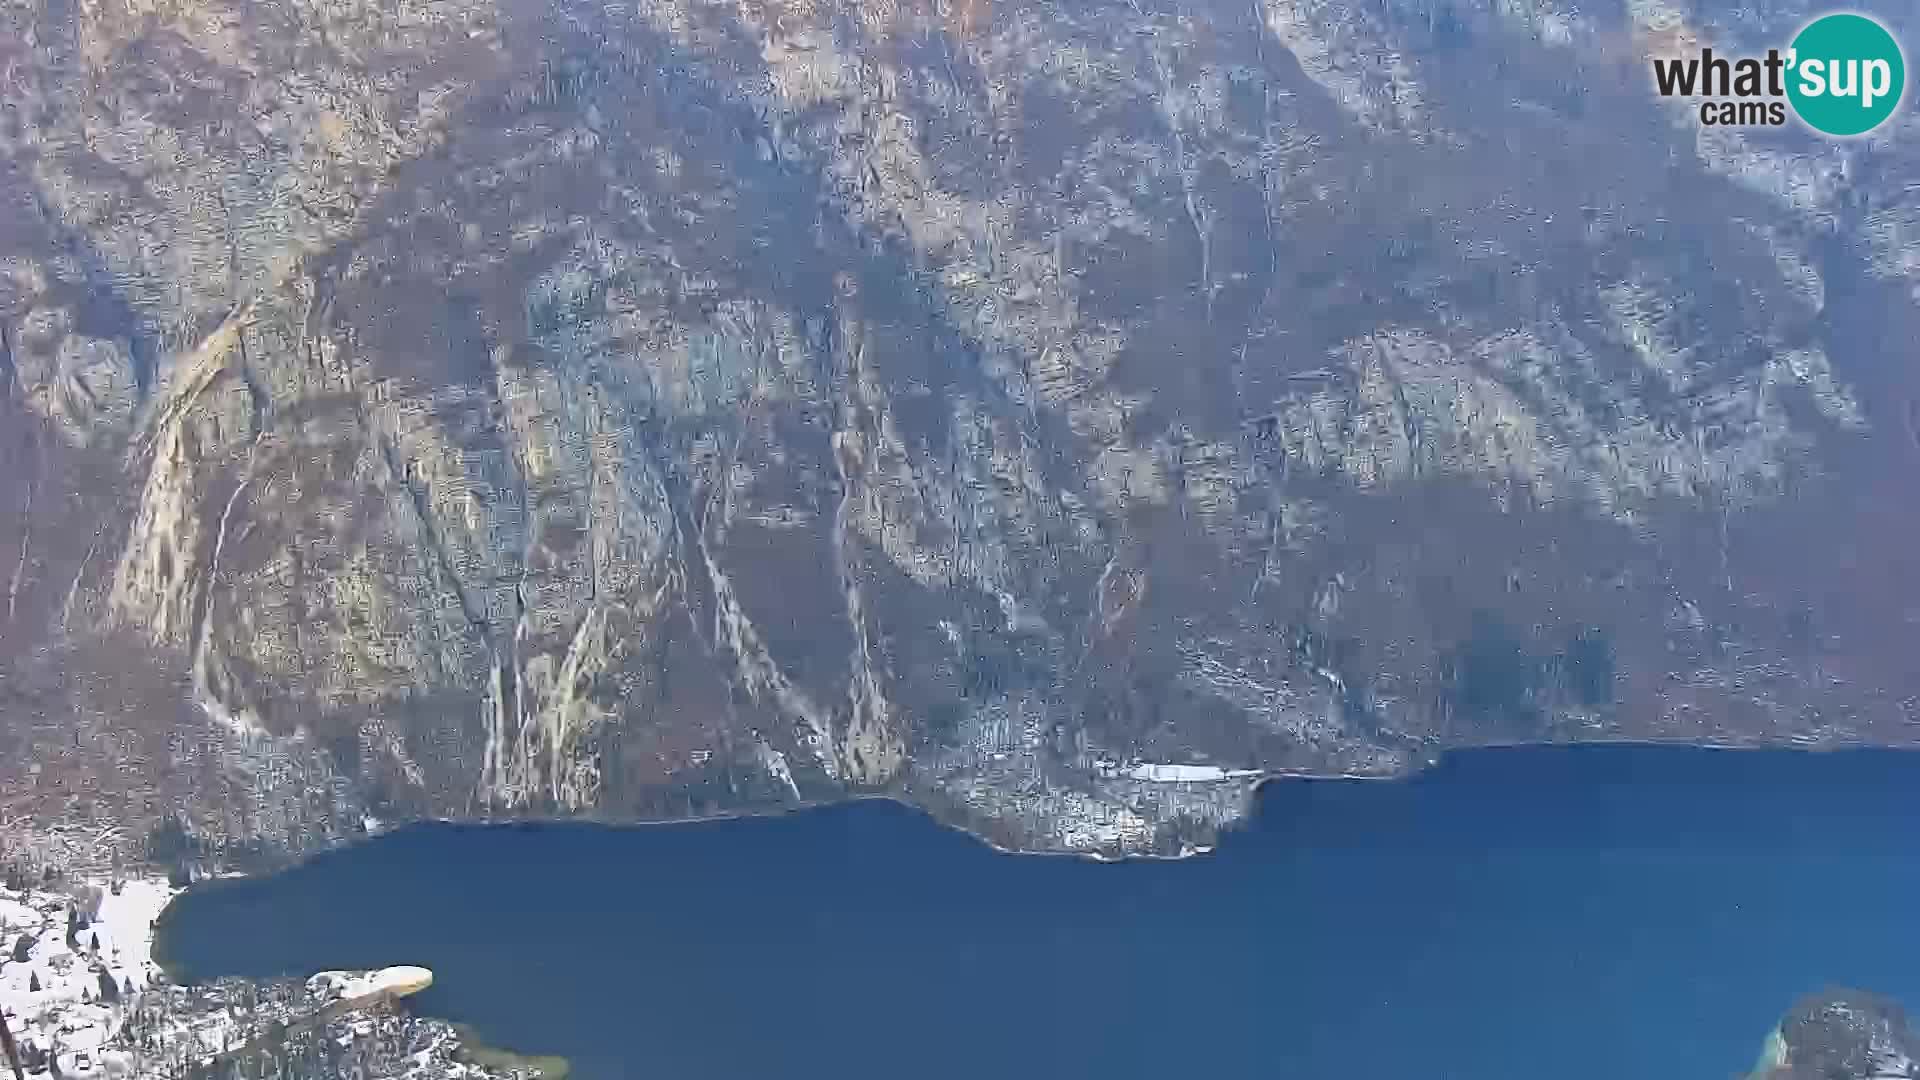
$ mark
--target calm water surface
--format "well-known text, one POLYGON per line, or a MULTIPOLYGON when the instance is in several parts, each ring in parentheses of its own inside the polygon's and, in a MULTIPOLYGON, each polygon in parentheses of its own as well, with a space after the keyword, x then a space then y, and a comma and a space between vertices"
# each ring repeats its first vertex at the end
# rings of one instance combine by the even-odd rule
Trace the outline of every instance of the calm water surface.
POLYGON ((1409 782, 1298 781, 1267 786, 1256 819, 1207 859, 1120 865, 999 855, 896 804, 865 803, 766 819, 629 829, 589 826, 411 827, 276 876, 195 890, 170 909, 162 941, 183 976, 304 974, 322 968, 424 963, 439 976, 418 1010, 475 1025, 492 1043, 571 1057, 581 1079, 1222 1077, 1723 1080, 1751 1067, 1767 1030, 1796 995, 1835 982, 1920 1002, 1920 755, 1884 752, 1818 754, 1586 747, 1468 752, 1409 782))

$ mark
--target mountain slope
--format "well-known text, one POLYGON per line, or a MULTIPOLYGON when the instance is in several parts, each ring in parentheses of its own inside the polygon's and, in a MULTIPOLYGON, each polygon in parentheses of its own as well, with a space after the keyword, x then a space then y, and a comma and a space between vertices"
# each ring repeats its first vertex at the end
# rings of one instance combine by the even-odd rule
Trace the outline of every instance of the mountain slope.
POLYGON ((15 3, 5 7, 0 265, 7 598, 0 731, 8 813, 141 827, 178 807, 213 842, 279 853, 355 832, 365 817, 540 815, 670 818, 883 792, 913 799, 1010 847, 1093 852, 1180 850, 1238 816, 1255 776, 1283 771, 1395 774, 1451 744, 1622 737, 1736 744, 1916 741, 1910 469, 1920 454, 1912 373, 1915 118, 1856 143, 1709 130, 1651 98, 1644 57, 1677 41, 1772 42, 1803 11, 1644 4, 1518 10, 1422 0, 1145 5, 472 2, 15 3))

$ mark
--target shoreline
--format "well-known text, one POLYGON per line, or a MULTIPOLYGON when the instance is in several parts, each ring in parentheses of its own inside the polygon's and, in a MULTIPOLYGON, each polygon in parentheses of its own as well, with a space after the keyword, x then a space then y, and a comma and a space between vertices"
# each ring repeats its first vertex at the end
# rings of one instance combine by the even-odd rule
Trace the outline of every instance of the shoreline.
POLYGON ((133 1054, 115 1042, 132 1015, 131 1004, 167 978, 153 953, 159 916, 182 891, 170 885, 164 875, 148 873, 112 875, 76 873, 14 889, 0 886, 0 926, 10 930, 0 940, 11 951, 0 966, 0 1005, 11 1017, 8 1023, 19 1052, 58 1055, 67 1074, 86 1074, 78 1062, 93 1060, 131 1067, 133 1054), (67 921, 78 910, 80 923, 67 921))
MULTIPOLYGON (((624 819, 594 813, 467 817, 438 815, 381 822, 377 829, 339 837, 264 871, 250 872, 222 868, 173 894, 223 881, 249 880, 293 869, 332 852, 346 850, 397 831, 427 825, 477 829, 579 825, 623 830, 689 826, 771 818, 870 802, 889 803, 922 814, 939 827, 968 837, 997 854, 1015 857, 1078 859, 1099 864, 1122 865, 1137 862, 1178 862, 1215 852, 1219 838, 1246 825, 1261 794, 1271 785, 1289 782, 1405 782, 1435 770, 1457 756, 1511 750, 1570 750, 1584 748, 1806 754, 1876 752, 1920 754, 1920 740, 1906 745, 1860 741, 1784 742, 1758 739, 1739 742, 1705 742, 1655 739, 1605 738, 1491 742, 1448 746, 1414 758, 1408 768, 1390 772, 1326 772, 1307 769, 1273 769, 1246 780, 1248 812, 1220 829, 1214 842, 1171 853, 1144 851, 1057 850, 1021 847, 1003 843, 934 806, 915 799, 911 791, 861 791, 834 798, 721 810, 704 814, 668 818, 624 819)), ((1222 781, 1185 782, 1212 785, 1222 781)))
MULTIPOLYGON (((1718 751, 1789 748, 1728 744, 1699 745, 1620 740, 1607 744, 1607 749, 1625 753, 1578 753, 1573 745, 1520 744, 1516 747, 1477 747, 1409 759, 1408 764, 1419 766, 1397 776, 1427 775, 1448 764, 1459 766, 1421 787, 1464 793, 1477 806, 1486 800, 1485 785, 1508 777, 1525 792, 1560 791, 1590 775, 1596 790, 1607 792, 1607 797, 1634 800, 1636 784, 1642 776, 1664 798, 1711 799, 1714 789, 1752 777, 1809 778, 1808 792, 1838 791, 1833 782, 1855 778, 1868 783, 1880 777, 1907 778, 1917 761, 1912 747, 1825 746, 1830 753, 1811 759, 1804 753, 1775 753, 1755 755, 1752 765, 1734 755, 1697 753, 1664 754, 1667 750, 1718 751), (1690 782, 1697 776, 1709 781, 1704 795, 1684 795, 1699 789, 1690 782), (1537 751, 1510 756, 1484 753, 1490 749, 1517 749, 1537 751)), ((1285 848, 1300 842, 1311 846, 1315 835, 1335 837, 1333 849, 1344 847, 1347 834, 1332 816, 1325 821, 1330 831, 1311 830, 1311 807, 1322 806, 1334 811, 1375 791, 1397 807, 1400 803, 1399 789, 1360 788, 1344 785, 1325 788, 1315 796, 1300 788, 1287 789, 1279 806, 1255 807, 1259 823, 1250 828, 1247 836, 1218 845, 1224 859, 1230 860, 1245 847, 1273 855, 1276 850, 1262 840, 1277 839, 1285 848), (1296 807, 1309 814, 1307 824, 1292 824, 1296 807), (1268 828, 1277 821, 1285 827, 1280 833, 1268 828), (1245 846, 1232 841, 1241 839, 1255 841, 1245 846)), ((900 825, 912 825, 907 835, 918 837, 919 850, 949 861, 961 855, 971 874, 993 869, 1000 862, 983 860, 971 846, 941 840, 939 834, 926 833, 923 822, 940 820, 916 805, 913 815, 859 811, 858 823, 878 823, 872 832, 854 824, 856 818, 822 818, 807 827, 813 833, 841 834, 843 827, 852 830, 830 844, 857 846, 863 838, 883 839, 898 834, 900 825)), ((556 823, 598 825, 602 828, 535 836, 529 828, 505 838, 504 846, 539 850, 544 838, 565 849, 576 843, 617 845, 631 825, 616 825, 613 832, 602 822, 519 821, 503 822, 433 822, 460 830, 417 835, 404 842, 430 848, 444 841, 456 840, 474 856, 483 856, 495 831, 483 829, 487 825, 549 826, 556 823)), ((510 1069, 513 1062, 546 1057, 507 1050, 488 1044, 485 1028, 470 1027, 446 1045, 464 1048, 481 1065, 498 1063, 510 1069), (503 1051, 503 1057, 489 1057, 490 1051, 503 1051)), ((1114 887, 1129 891, 1129 882, 1146 880, 1178 891, 1186 877, 1159 875, 1126 879, 1068 874, 1082 886, 1099 892, 1114 887)), ((718 839, 724 848, 727 841, 749 835, 745 830, 698 836, 687 834, 658 850, 688 853, 710 850, 709 843, 718 839)), ((1390 779, 1377 774, 1337 775, 1299 771, 1261 778, 1260 790, 1267 782, 1291 779, 1322 780, 1390 779)), ((606 1056, 597 1045, 565 1043, 564 1053, 576 1055, 584 1068, 606 1056)), ((522 1029, 520 1045, 537 1047, 548 1036, 544 1028, 522 1029)), ((844 802, 883 801, 913 806, 887 793, 867 793, 844 802)), ((399 866, 378 863, 373 877, 353 887, 363 889, 377 882, 379 873, 400 871, 399 866)), ((1741 806, 1763 806, 1769 801, 1764 789, 1753 793, 1755 801, 1741 806)), ((760 837, 789 835, 783 830, 753 832, 760 837)), ((707 818, 730 820, 751 815, 730 813, 707 818)), ((1479 830, 1455 831, 1472 843, 1479 830)), ((1200 847, 1180 857, 1207 853, 1212 847, 1200 847)), ((328 960, 328 949, 314 953, 314 960, 328 960)), ((746 845, 753 851, 765 850, 757 841, 746 845)), ((1222 881, 1213 875, 1202 875, 1201 881, 1222 881)), ((462 865, 488 865, 483 861, 469 860, 462 865)), ((1470 823, 1482 820, 1474 816, 1463 820, 1470 823)), ((1584 806, 1578 794, 1571 801, 1584 806)), ((540 1061, 551 1069, 551 1060, 540 1061)), ((1902 780, 1904 792, 1910 781, 1902 780)))
POLYGON ((457 1056, 464 1061, 482 1068, 503 1070, 511 1075, 520 1075, 527 1071, 536 1071, 541 1080, 567 1080, 572 1071, 572 1063, 564 1056, 552 1054, 530 1054, 512 1050, 487 1042, 483 1034, 473 1024, 448 1022, 458 1041, 457 1056))

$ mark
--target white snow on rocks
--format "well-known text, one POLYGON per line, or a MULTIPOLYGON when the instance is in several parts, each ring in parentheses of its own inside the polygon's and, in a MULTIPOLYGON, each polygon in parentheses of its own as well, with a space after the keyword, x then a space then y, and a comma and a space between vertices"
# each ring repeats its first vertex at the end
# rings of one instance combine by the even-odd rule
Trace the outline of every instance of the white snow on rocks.
POLYGON ((176 891, 161 878, 135 878, 116 881, 102 879, 63 884, 55 890, 0 888, 0 1008, 21 1047, 57 1053, 62 1074, 71 1077, 128 1076, 129 1063, 104 1046, 124 1021, 126 1000, 160 976, 152 957, 153 923, 176 891), (88 924, 68 940, 68 912, 76 908, 83 914, 93 912, 88 924))
POLYGON ((159 877, 67 880, 53 888, 0 889, 0 1007, 26 1061, 30 1080, 52 1076, 43 1055, 56 1056, 59 1075, 74 1080, 147 1080, 158 1075, 177 1075, 260 1038, 275 1023, 293 1023, 340 1003, 343 1015, 322 1016, 325 1037, 352 1051, 365 1073, 397 1080, 503 1080, 507 1074, 464 1059, 460 1036, 449 1024, 379 1007, 383 1001, 419 992, 434 981, 430 969, 403 965, 372 971, 328 971, 308 979, 304 992, 294 982, 229 980, 195 987, 171 986, 153 960, 154 921, 178 891, 159 877), (69 940, 69 911, 89 917, 69 940))
POLYGON ((1261 770, 1231 770, 1209 765, 1141 763, 1134 766, 1128 774, 1133 780, 1156 783, 1213 783, 1231 779, 1242 779, 1262 776, 1261 770))
POLYGON ((382 994, 400 997, 419 992, 431 985, 433 978, 432 970, 422 967, 405 965, 386 968, 363 974, 327 970, 316 974, 307 981, 308 988, 318 993, 330 993, 335 999, 351 1001, 382 994))

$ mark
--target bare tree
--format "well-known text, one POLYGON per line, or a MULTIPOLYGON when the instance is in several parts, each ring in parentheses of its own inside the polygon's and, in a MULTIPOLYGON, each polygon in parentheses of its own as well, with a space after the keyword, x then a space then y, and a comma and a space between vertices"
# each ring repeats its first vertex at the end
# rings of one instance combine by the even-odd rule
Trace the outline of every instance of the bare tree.
POLYGON ((25 1076, 16 1045, 10 1030, 5 1020, 4 1014, 0 1014, 0 1052, 4 1052, 6 1059, 12 1070, 15 1080, 25 1080, 25 1076))

